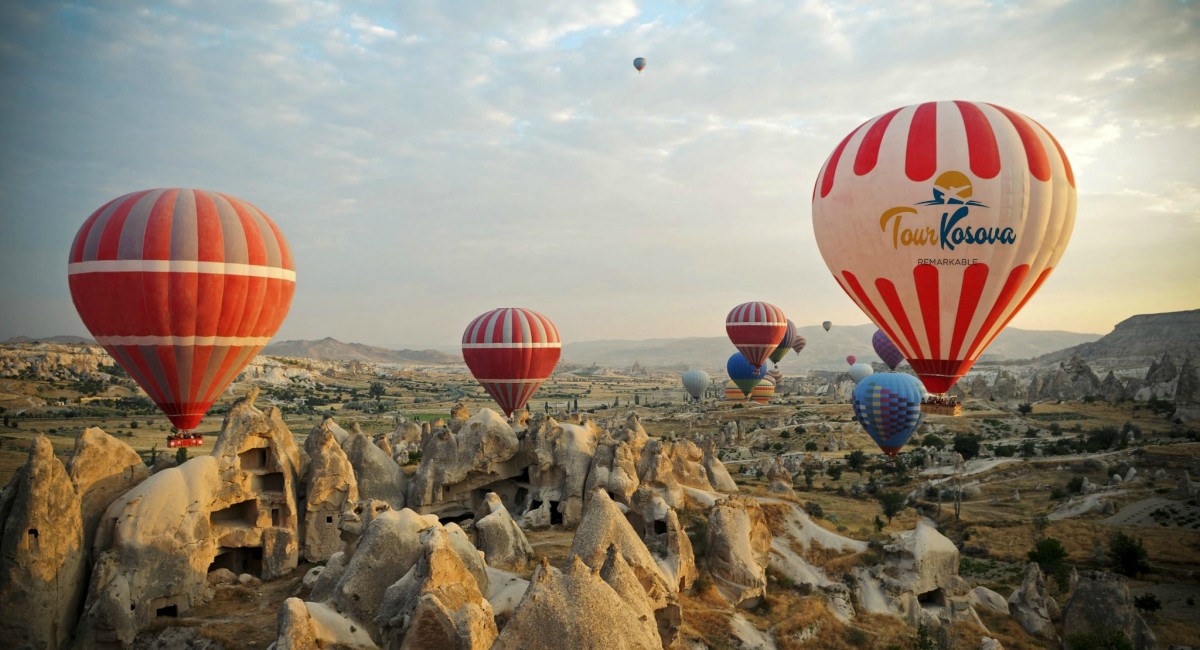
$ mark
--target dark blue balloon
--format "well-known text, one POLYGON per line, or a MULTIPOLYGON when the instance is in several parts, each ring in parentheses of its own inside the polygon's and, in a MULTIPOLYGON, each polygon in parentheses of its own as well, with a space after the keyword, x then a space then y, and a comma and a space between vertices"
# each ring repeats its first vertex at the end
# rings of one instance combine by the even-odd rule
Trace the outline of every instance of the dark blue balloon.
POLYGON ((741 352, 736 352, 727 360, 727 371, 730 377, 747 397, 753 390, 767 375, 767 369, 765 364, 757 368, 752 365, 741 352))
POLYGON ((881 373, 868 376, 859 382, 853 393, 852 402, 855 417, 884 453, 893 458, 907 442, 923 420, 921 404, 927 393, 920 381, 911 375, 899 373, 881 373))
POLYGON ((877 330, 872 339, 872 343, 875 350, 878 355, 891 370, 894 370, 904 359, 903 355, 886 334, 881 330, 877 330))

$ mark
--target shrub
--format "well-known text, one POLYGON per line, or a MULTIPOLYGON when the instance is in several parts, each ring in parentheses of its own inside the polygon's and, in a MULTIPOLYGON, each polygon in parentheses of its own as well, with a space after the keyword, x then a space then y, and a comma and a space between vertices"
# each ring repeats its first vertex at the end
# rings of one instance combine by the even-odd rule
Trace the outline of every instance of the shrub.
POLYGON ((1028 415, 1032 412, 1033 408, 1032 403, 1026 402, 1018 404, 1018 410, 1021 415, 1028 415))
POLYGON ((1132 643, 1120 630, 1112 629, 1104 629, 1095 631, 1074 633, 1067 637, 1067 642, 1073 650, 1134 650, 1132 643))
POLYGON ((953 443, 953 450, 961 455, 964 461, 971 459, 978 456, 980 448, 980 437, 976 434, 960 433, 955 436, 953 443))
POLYGON ((1135 577, 1140 573, 1149 572, 1148 555, 1140 539, 1136 539, 1122 532, 1118 532, 1111 535, 1109 547, 1109 554, 1115 571, 1129 577, 1135 577))
POLYGON ((1135 608, 1147 616, 1152 615, 1162 608, 1162 604, 1155 594, 1151 593, 1147 593, 1139 596, 1135 596, 1133 600, 1135 608))
POLYGON ((806 451, 813 452, 818 451, 818 444, 814 441, 806 442, 804 447, 806 451))
POLYGON ((1036 542, 1033 549, 1029 551, 1027 555, 1029 560, 1037 563, 1045 575, 1053 577, 1062 591, 1067 591, 1070 586, 1070 568, 1066 562, 1068 553, 1059 540, 1049 537, 1040 539, 1036 542))
POLYGON ((823 518, 825 514, 821 505, 812 501, 807 501, 804 506, 805 511, 810 517, 818 519, 823 518))
POLYGON ((1071 478, 1066 485, 1067 492, 1071 494, 1078 494, 1082 492, 1083 487, 1084 477, 1080 476, 1076 476, 1071 478))
POLYGON ((876 497, 880 504, 883 515, 887 517, 889 525, 894 516, 903 511, 907 500, 905 495, 899 492, 883 490, 878 492, 876 497))

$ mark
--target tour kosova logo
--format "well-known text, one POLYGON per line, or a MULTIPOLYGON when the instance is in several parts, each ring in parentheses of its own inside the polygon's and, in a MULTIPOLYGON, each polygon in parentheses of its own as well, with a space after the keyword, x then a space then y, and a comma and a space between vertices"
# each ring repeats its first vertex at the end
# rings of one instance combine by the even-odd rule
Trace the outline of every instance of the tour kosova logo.
MULTIPOLYGON (((932 199, 918 202, 910 206, 897 206, 884 211, 880 217, 880 227, 892 249, 917 248, 928 250, 931 255, 942 253, 970 253, 967 249, 959 251, 959 247, 1009 245, 1016 243, 1017 236, 1012 226, 983 226, 971 218, 989 209, 987 205, 972 199, 973 187, 970 178, 960 171, 945 171, 935 179, 932 189, 932 199)), ((978 260, 953 257, 918 258, 917 263, 946 266, 975 264, 978 260)))

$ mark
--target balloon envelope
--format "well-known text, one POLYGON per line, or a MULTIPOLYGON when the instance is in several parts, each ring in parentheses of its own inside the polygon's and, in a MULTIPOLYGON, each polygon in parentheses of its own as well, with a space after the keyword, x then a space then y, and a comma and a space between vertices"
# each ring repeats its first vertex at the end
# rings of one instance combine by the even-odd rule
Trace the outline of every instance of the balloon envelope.
POLYGON ((749 395, 755 386, 759 384, 766 375, 767 369, 763 366, 753 367, 741 352, 736 352, 727 360, 727 371, 730 377, 742 391, 744 395, 749 395))
POLYGON ((689 370, 682 375, 682 382, 686 390, 691 397, 695 399, 701 399, 710 383, 710 378, 708 374, 703 371, 697 370, 689 370))
POLYGON ((634 59, 633 64, 636 70, 640 73, 646 66, 646 59, 643 57, 638 57, 634 59))
POLYGON ((823 321, 822 325, 823 329, 827 332, 831 330, 832 322, 827 320, 823 321))
POLYGON ((792 348, 795 339, 798 335, 794 323, 789 319, 787 319, 787 325, 784 336, 780 341, 779 345, 769 354, 769 359, 776 364, 781 361, 792 348))
POLYGON ((553 372, 561 352, 561 343, 557 327, 546 316, 526 308, 498 308, 478 316, 467 326, 462 338, 463 359, 473 375, 508 416, 524 407, 537 389, 553 372))
POLYGON ((847 364, 852 366, 856 363, 857 359, 855 355, 848 355, 845 359, 847 363, 847 364))
POLYGON ((748 401, 748 395, 732 380, 727 382, 724 393, 726 401, 743 402, 748 401))
POLYGON ((805 337, 797 333, 792 342, 792 349, 798 354, 805 348, 807 341, 805 337))
POLYGON ((921 403, 926 393, 920 382, 911 375, 899 373, 882 373, 870 376, 859 382, 853 393, 852 402, 855 417, 884 453, 893 458, 909 439, 922 421, 921 403))
POLYGON ((877 330, 872 339, 872 345, 877 354, 891 370, 895 369, 903 359, 903 355, 882 330, 877 330))
POLYGON ((279 228, 264 213, 245 201, 217 192, 174 188, 133 192, 111 201, 92 214, 77 233, 69 255, 68 280, 73 301, 85 325, 95 338, 145 391, 178 430, 194 430, 215 400, 275 333, 288 313, 295 286, 295 268, 290 250, 279 228))
POLYGON ((859 363, 851 366, 848 372, 854 382, 859 383, 865 378, 873 374, 874 370, 870 364, 863 363, 859 363))
POLYGON ((1074 226, 1076 199, 1074 173, 1060 146, 1045 128, 1025 116, 991 104, 957 101, 925 103, 896 109, 862 124, 837 146, 819 173, 813 193, 813 225, 818 245, 828 267, 844 290, 895 344, 930 391, 941 394, 954 385, 1046 279, 1063 254, 1074 226))
POLYGON ((787 330, 787 320, 781 309, 769 303, 763 302, 748 302, 737 306, 727 314, 726 325, 727 334, 734 345, 755 368, 762 366, 772 352, 776 349, 787 330))
POLYGON ((753 388, 748 399, 760 404, 768 404, 775 394, 776 388, 775 384, 768 376, 753 388))
POLYGON ((777 368, 773 368, 767 372, 767 378, 778 387, 779 383, 783 380, 784 374, 777 368))

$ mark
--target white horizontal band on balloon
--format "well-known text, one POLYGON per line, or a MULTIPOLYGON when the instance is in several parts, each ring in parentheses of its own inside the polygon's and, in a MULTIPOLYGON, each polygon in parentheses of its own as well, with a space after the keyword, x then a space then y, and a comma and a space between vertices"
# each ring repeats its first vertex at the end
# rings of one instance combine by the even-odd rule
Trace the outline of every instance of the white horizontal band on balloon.
POLYGON ((779 322, 734 322, 726 321, 726 327, 749 326, 787 326, 787 321, 779 322))
POLYGON ((532 342, 528 343, 462 343, 462 349, 510 349, 533 348, 561 348, 561 342, 532 342))
POLYGON ((231 337, 209 336, 95 336, 97 343, 101 345, 134 346, 153 346, 157 345, 234 347, 257 346, 264 346, 270 341, 271 337, 231 337))
POLYGON ((219 262, 188 260, 93 260, 68 264, 68 275, 110 272, 166 272, 199 273, 271 278, 295 281, 296 274, 294 270, 279 267, 219 262))

